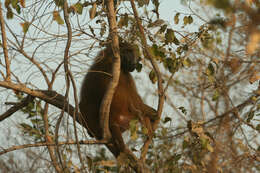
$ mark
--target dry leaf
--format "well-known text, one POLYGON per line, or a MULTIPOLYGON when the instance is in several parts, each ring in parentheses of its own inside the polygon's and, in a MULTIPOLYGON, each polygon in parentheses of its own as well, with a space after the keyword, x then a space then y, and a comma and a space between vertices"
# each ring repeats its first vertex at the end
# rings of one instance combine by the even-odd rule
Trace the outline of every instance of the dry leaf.
POLYGON ((53 14, 53 20, 54 20, 60 25, 64 24, 64 22, 58 11, 54 11, 53 14))
POLYGON ((28 31, 30 24, 29 22, 24 22, 26 23, 20 23, 21 27, 22 25, 23 31, 25 33, 28 31))
POLYGON ((25 8, 25 0, 20 0, 20 3, 23 8, 25 8))
POLYGON ((96 8, 97 6, 95 2, 92 6, 92 7, 89 12, 90 18, 91 19, 93 19, 96 15, 96 8))
POLYGON ((260 95, 260 87, 259 89, 255 91, 255 94, 260 95))
POLYGON ((258 80, 260 80, 260 75, 256 72, 255 72, 250 76, 249 81, 251 84, 258 80))
POLYGON ((259 49, 260 37, 260 31, 254 31, 256 32, 252 32, 250 36, 249 43, 247 45, 247 53, 249 54, 253 54, 258 47, 259 49))
POLYGON ((246 2, 250 7, 252 4, 255 0, 246 0, 246 2))
POLYGON ((240 62, 239 58, 232 58, 229 63, 229 67, 231 68, 232 73, 235 73, 239 71, 237 70, 239 70, 241 66, 241 62, 240 62))

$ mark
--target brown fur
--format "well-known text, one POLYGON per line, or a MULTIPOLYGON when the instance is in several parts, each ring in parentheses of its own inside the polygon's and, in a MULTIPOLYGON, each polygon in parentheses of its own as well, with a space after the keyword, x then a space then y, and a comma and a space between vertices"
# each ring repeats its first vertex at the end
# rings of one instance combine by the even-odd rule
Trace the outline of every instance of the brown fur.
MULTIPOLYGON (((106 145, 114 155, 116 157, 126 149, 122 136, 122 133, 129 128, 129 122, 133 119, 139 119, 143 123, 150 133, 152 133, 152 129, 151 122, 153 122, 151 117, 155 117, 157 113, 154 109, 143 103, 143 102, 137 91, 135 84, 130 72, 134 70, 137 59, 134 49, 129 43, 120 43, 121 69, 119 81, 117 88, 114 94, 110 109, 110 114, 109 125, 112 136, 112 142, 106 145)), ((112 52, 111 46, 107 46, 107 48, 100 53, 94 63, 90 68, 83 82, 81 91, 80 110, 84 119, 85 125, 88 129, 88 133, 98 139, 102 139, 102 130, 99 121, 100 120, 99 111, 104 94, 111 78, 113 53, 112 52)))

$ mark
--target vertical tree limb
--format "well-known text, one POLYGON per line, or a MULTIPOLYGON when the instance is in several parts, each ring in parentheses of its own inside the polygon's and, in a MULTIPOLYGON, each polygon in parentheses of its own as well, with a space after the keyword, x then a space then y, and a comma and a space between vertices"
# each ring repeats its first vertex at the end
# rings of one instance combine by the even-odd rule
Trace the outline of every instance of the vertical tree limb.
MULTIPOLYGON (((45 135, 45 139, 47 143, 53 143, 53 141, 49 133, 49 129, 48 112, 48 103, 45 103, 44 110, 43 119, 44 123, 45 135)), ((56 171, 56 172, 61 173, 62 173, 62 170, 59 165, 57 161, 57 159, 55 155, 54 148, 53 146, 49 146, 48 144, 47 148, 53 165, 56 171)))
MULTIPOLYGON (((109 128, 109 117, 110 107, 114 93, 119 81, 120 73, 120 56, 119 43, 117 33, 117 29, 116 16, 114 8, 114 1, 112 0, 107 0, 106 3, 108 20, 109 22, 110 34, 112 38, 112 42, 111 46, 113 51, 114 57, 113 61, 112 74, 112 79, 110 82, 102 101, 100 112, 100 124, 102 128, 103 126, 103 139, 108 139, 112 136, 111 135, 109 128)), ((130 150, 126 149, 125 153, 127 156, 131 166, 136 172, 141 173, 145 172, 148 173, 149 171, 145 166, 142 161, 141 159, 140 163, 135 156, 130 150)))
POLYGON ((64 55, 64 68, 66 76, 65 75, 66 81, 66 90, 65 99, 69 98, 68 97, 69 91, 70 81, 71 79, 74 91, 74 96, 76 108, 73 115, 73 122, 75 138, 76 138, 78 155, 83 168, 84 170, 84 164, 80 149, 80 144, 79 144, 77 131, 76 124, 76 114, 78 114, 79 106, 78 108, 78 103, 76 87, 75 82, 73 79, 73 77, 68 67, 69 55, 69 49, 71 45, 72 36, 72 32, 71 25, 69 19, 68 6, 68 2, 65 0, 64 3, 63 7, 64 19, 66 24, 67 30, 67 41, 65 50, 64 55))
POLYGON ((107 15, 109 23, 109 27, 110 29, 109 31, 112 38, 112 43, 111 43, 114 56, 112 70, 112 79, 109 84, 107 88, 106 92, 103 98, 100 109, 100 124, 102 128, 103 132, 103 139, 108 140, 111 138, 111 133, 109 127, 109 117, 110 107, 114 93, 118 84, 120 73, 120 59, 119 42, 117 34, 117 32, 116 15, 114 9, 114 1, 112 0, 107 0, 106 3, 107 11, 107 15))
MULTIPOLYGON (((150 50, 147 43, 144 31, 144 28, 143 28, 140 20, 138 14, 136 7, 134 3, 134 0, 130 0, 132 9, 134 14, 135 20, 136 18, 137 25, 139 29, 142 43, 144 46, 146 56, 148 57, 155 71, 158 81, 158 86, 159 100, 158 109, 157 107, 158 117, 160 117, 156 121, 153 126, 153 129, 156 129, 158 124, 160 120, 161 114, 163 109, 164 99, 164 91, 162 83, 162 79, 159 68, 154 60, 156 60, 155 59, 150 51, 150 50)), ((142 149, 141 158, 141 160, 144 160, 150 143, 151 143, 152 139, 152 137, 149 137, 149 138, 145 143, 142 149)))
POLYGON ((6 79, 4 80, 9 81, 11 80, 10 63, 8 56, 7 43, 7 41, 5 29, 5 24, 2 12, 2 6, 0 1, 0 23, 1 27, 2 39, 2 43, 5 60, 6 68, 6 79))

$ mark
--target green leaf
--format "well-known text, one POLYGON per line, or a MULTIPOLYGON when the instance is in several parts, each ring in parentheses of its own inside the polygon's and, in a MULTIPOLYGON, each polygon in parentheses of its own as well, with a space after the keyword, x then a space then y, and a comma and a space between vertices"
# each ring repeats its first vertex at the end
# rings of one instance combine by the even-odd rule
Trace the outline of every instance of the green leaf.
POLYGON ((180 154, 174 154, 174 160, 176 163, 179 159, 180 161, 180 159, 182 155, 180 154))
POLYGON ((119 28, 122 28, 123 26, 128 27, 129 17, 128 19, 128 14, 126 13, 125 12, 124 16, 120 17, 120 19, 118 23, 119 28))
POLYGON ((32 129, 32 128, 33 127, 28 124, 24 123, 20 123, 20 126, 24 129, 22 130, 29 131, 32 129))
POLYGON ((188 16, 188 24, 189 24, 193 23, 193 19, 192 16, 188 16))
POLYGON ((177 24, 179 23, 179 17, 180 13, 177 13, 174 17, 174 23, 177 24))
POLYGON ((16 9, 17 13, 20 14, 21 13, 21 9, 19 5, 17 5, 15 9, 16 9))
POLYGON ((212 97, 212 101, 217 101, 220 95, 219 90, 217 88, 214 92, 213 96, 212 97))
POLYGON ((142 130, 143 134, 147 135, 149 131, 148 130, 146 127, 143 127, 142 130))
POLYGON ((41 120, 39 119, 33 119, 29 120, 31 121, 33 125, 38 125, 41 120))
POLYGON ((191 67, 192 64, 190 59, 189 58, 185 58, 182 63, 185 67, 191 67))
POLYGON ((42 112, 42 108, 40 102, 37 102, 36 107, 36 112, 39 114, 43 113, 42 112))
POLYGON ((79 2, 73 5, 75 8, 75 9, 78 14, 82 14, 83 9, 83 5, 79 2))
POLYGON ((101 23, 101 27, 100 34, 101 37, 105 34, 106 30, 106 23, 101 23))
POLYGON ((24 22, 26 23, 21 23, 22 28, 24 33, 28 33, 27 32, 29 28, 30 24, 29 22, 24 22))
POLYGON ((173 42, 175 45, 179 45, 181 43, 179 41, 175 36, 173 42))
POLYGON ((212 83, 214 83, 215 79, 214 74, 215 74, 215 70, 213 65, 211 64, 213 63, 209 63, 209 64, 206 70, 206 74, 208 78, 208 80, 212 83))
POLYGON ((159 0, 152 0, 152 3, 156 6, 154 7, 159 7, 160 3, 159 4, 159 0))
POLYGON ((12 0, 11 3, 13 8, 16 9, 18 4, 18 0, 12 0))
POLYGON ((87 163, 88 168, 91 170, 92 170, 93 166, 93 162, 92 158, 86 155, 87 163))
POLYGON ((182 106, 177 109, 181 110, 182 113, 186 115, 187 114, 187 110, 182 106))
POLYGON ((256 127, 256 129, 260 134, 260 125, 259 123, 256 127))
POLYGON ((231 4, 231 1, 229 0, 210 0, 212 1, 208 1, 216 8, 221 9, 225 11, 225 12, 229 12, 233 10, 233 8, 231 4))
POLYGON ((183 51, 183 50, 182 46, 179 46, 179 48, 178 46, 176 50, 177 54, 181 55, 183 51))
POLYGON ((151 70, 150 74, 149 72, 149 77, 153 84, 157 82, 157 80, 158 80, 154 70, 151 70))
POLYGON ((192 16, 185 16, 183 19, 184 26, 185 25, 193 23, 193 19, 192 16))
POLYGON ((7 9, 7 19, 12 19, 13 17, 13 13, 11 8, 9 6, 7 9))
POLYGON ((63 25, 64 23, 64 21, 61 17, 58 11, 54 11, 53 14, 53 20, 57 22, 59 25, 63 25))
POLYGON ((54 0, 55 4, 59 7, 62 7, 64 3, 64 0, 54 0))
POLYGON ((189 24, 188 23, 188 19, 189 20, 187 16, 186 15, 183 19, 184 26, 185 25, 189 24))
POLYGON ((185 139, 184 138, 182 145, 183 150, 189 147, 189 141, 185 139))
POLYGON ((166 41, 165 39, 166 44, 171 43, 173 42, 175 38, 174 31, 171 29, 167 29, 165 36, 166 41))
POLYGON ((213 45, 215 38, 214 40, 213 35, 207 32, 204 32, 203 35, 200 36, 200 39, 202 43, 202 46, 207 49, 209 49, 213 47, 215 45, 213 45))
MULTIPOLYGON (((209 142, 207 138, 203 137, 200 137, 201 145, 204 149, 206 149, 209 142)), ((198 133, 197 132, 197 134, 198 134, 198 133)))
POLYGON ((31 111, 34 107, 35 104, 33 100, 32 102, 29 103, 26 108, 28 111, 31 111))
POLYGON ((165 124, 170 121, 173 120, 169 117, 165 117, 164 121, 162 122, 165 124))
POLYGON ((254 118, 255 112, 256 111, 250 111, 247 117, 247 121, 246 119, 247 123, 251 123, 249 122, 254 118))
POLYGON ((161 26, 159 32, 160 33, 164 33, 167 28, 167 25, 165 24, 161 26))
POLYGON ((214 67, 211 62, 210 64, 209 62, 208 67, 206 71, 206 73, 209 77, 210 76, 214 75, 215 71, 214 67))
POLYGON ((165 68, 166 68, 170 71, 168 72, 175 73, 178 69, 180 64, 179 64, 178 60, 174 58, 175 59, 171 58, 166 58, 163 62, 165 68))
POLYGON ((137 72, 141 72, 142 68, 142 64, 138 62, 136 65, 136 68, 137 72))
POLYGON ((138 6, 139 7, 143 7, 145 5, 149 5, 149 0, 137 0, 138 6))
POLYGON ((208 143, 206 147, 208 151, 213 152, 214 150, 214 148, 208 143))
POLYGON ((134 119, 135 120, 131 120, 130 123, 130 130, 131 138, 132 140, 136 140, 138 137, 137 133, 138 127, 137 129, 138 120, 134 119))
POLYGON ((149 29, 151 27, 156 27, 160 26, 165 23, 164 20, 160 19, 157 20, 153 22, 148 24, 149 29))
POLYGON ((162 128, 161 133, 162 136, 166 136, 168 133, 168 132, 167 128, 162 128))
POLYGON ((165 51, 163 47, 158 47, 158 45, 154 44, 153 44, 152 48, 152 52, 153 54, 156 58, 156 60, 161 60, 162 61, 165 57, 166 56, 164 52, 165 51))
POLYGON ((206 74, 208 78, 209 82, 214 83, 215 82, 215 78, 214 73, 215 75, 215 69, 213 65, 213 63, 209 63, 205 73, 206 73, 206 74))
POLYGON ((26 118, 28 119, 37 115, 35 111, 30 111, 29 113, 28 111, 28 116, 26 118))

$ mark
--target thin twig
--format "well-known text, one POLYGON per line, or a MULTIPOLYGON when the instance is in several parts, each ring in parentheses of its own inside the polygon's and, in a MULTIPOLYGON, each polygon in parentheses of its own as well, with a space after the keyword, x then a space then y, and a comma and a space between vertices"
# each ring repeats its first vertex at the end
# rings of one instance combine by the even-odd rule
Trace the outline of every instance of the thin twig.
MULTIPOLYGON (((257 95, 253 96, 252 96, 242 103, 220 115, 209 120, 203 123, 202 125, 205 126, 218 120, 222 120, 223 118, 227 116, 231 113, 235 113, 234 114, 239 111, 240 111, 245 107, 250 104, 253 103, 253 98, 256 97, 260 97, 257 95)), ((184 131, 179 133, 172 136, 169 136, 169 138, 172 138, 180 136, 184 134, 190 130, 184 130, 184 131)))
MULTIPOLYGON (((69 83, 70 79, 73 81, 73 76, 72 76, 68 67, 69 61, 69 49, 71 45, 72 35, 72 30, 71 25, 69 19, 68 6, 68 2, 66 1, 64 1, 63 9, 65 24, 66 22, 67 32, 67 41, 65 50, 64 55, 64 65, 66 84, 66 92, 65 96, 66 100, 68 98, 70 82, 69 83)), ((75 83, 74 84, 73 82, 74 93, 74 98, 76 103, 76 107, 75 111, 73 115, 73 122, 75 137, 77 142, 77 146, 78 154, 81 164, 84 170, 84 162, 81 154, 79 142, 78 144, 78 137, 76 125, 76 114, 78 114, 78 103, 77 99, 75 83)))
MULTIPOLYGON (((37 147, 46 146, 67 145, 74 145, 78 143, 75 141, 67 141, 65 142, 59 142, 58 144, 54 143, 43 142, 39 143, 31 144, 26 144, 17 146, 13 146, 9 148, 5 149, 2 148, 2 151, 0 151, 0 155, 7 153, 12 151, 19 150, 27 148, 37 147)), ((106 142, 102 140, 87 140, 85 141, 79 141, 79 144, 83 144, 87 145, 94 144, 105 144, 106 142)))
MULTIPOLYGON (((47 143, 53 143, 53 141, 49 133, 49 129, 48 112, 48 103, 45 103, 44 110, 43 119, 44 123, 45 135, 45 139, 47 143)), ((62 170, 57 161, 57 158, 54 151, 54 147, 52 146, 47 145, 47 147, 52 163, 52 164, 54 167, 56 171, 56 172, 61 173, 62 173, 62 170)))

